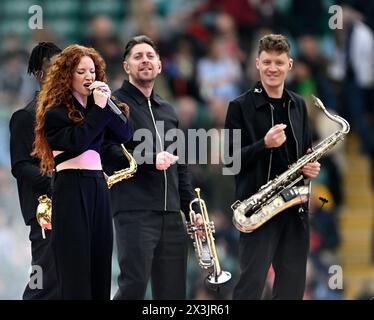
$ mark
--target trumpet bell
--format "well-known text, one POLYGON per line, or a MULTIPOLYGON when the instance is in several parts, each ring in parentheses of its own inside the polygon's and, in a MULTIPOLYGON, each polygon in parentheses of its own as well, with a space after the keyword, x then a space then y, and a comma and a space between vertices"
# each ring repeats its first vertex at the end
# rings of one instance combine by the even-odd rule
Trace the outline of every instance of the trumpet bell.
POLYGON ((206 282, 213 286, 217 285, 221 285, 227 282, 231 279, 232 276, 230 272, 222 270, 220 274, 220 275, 211 274, 206 278, 206 282))
POLYGON ((52 202, 50 198, 46 195, 43 195, 38 198, 39 203, 37 207, 36 216, 38 222, 42 229, 44 229, 51 230, 52 228, 51 220, 52 210, 52 202))

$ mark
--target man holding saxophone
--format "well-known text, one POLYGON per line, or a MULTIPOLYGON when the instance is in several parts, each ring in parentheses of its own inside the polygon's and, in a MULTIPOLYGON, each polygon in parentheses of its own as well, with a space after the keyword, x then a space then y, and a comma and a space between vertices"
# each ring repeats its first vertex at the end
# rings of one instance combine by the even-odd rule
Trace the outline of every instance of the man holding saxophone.
MULTIPOLYGON (((153 91, 154 83, 162 68, 158 51, 153 41, 145 36, 138 36, 130 39, 125 48, 123 67, 129 79, 124 81, 122 87, 113 93, 116 99, 127 104, 130 109, 130 120, 135 132, 144 132, 146 139, 140 143, 148 146, 144 154, 139 152, 140 141, 135 140, 136 135, 126 146, 138 163, 138 171, 131 179, 117 183, 111 190, 112 204, 120 270, 118 281, 119 288, 114 299, 144 299, 149 278, 151 279, 153 299, 186 299, 186 277, 188 244, 185 227, 180 214, 181 209, 188 219, 189 204, 194 198, 188 171, 186 165, 177 164, 178 156, 166 151, 171 142, 166 140, 160 126, 164 126, 165 132, 177 127, 178 119, 172 106, 153 91)), ((101 152, 105 171, 109 173, 128 166, 118 145, 107 141, 101 152)), ((197 215, 196 225, 201 225, 201 215, 197 215)), ((200 212, 197 205, 195 211, 200 212)))
MULTIPOLYGON (((311 142, 305 101, 298 95, 284 88, 285 80, 293 62, 290 56, 290 46, 287 38, 282 35, 269 34, 260 39, 256 67, 259 71, 260 81, 251 89, 236 99, 230 102, 225 127, 230 130, 241 129, 241 149, 235 149, 231 134, 229 141, 230 152, 239 157, 242 164, 241 170, 236 177, 236 199, 243 200, 256 193, 260 187, 285 171, 311 148, 311 142)), ((240 234, 239 255, 241 272, 239 281, 234 290, 233 299, 261 299, 269 267, 274 266, 275 278, 273 289, 273 299, 302 299, 305 286, 307 257, 309 248, 309 229, 307 211, 307 206, 303 204, 294 206, 282 212, 254 231, 240 234)), ((306 164, 301 170, 305 178, 314 179, 319 174, 320 166, 318 162, 306 164)))

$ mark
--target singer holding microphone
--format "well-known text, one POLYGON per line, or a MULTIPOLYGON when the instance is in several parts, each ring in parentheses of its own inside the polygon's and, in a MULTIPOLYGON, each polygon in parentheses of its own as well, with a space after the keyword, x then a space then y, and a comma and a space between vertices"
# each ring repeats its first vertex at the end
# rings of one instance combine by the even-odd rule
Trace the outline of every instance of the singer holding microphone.
POLYGON ((36 118, 35 139, 35 147, 33 153, 41 159, 40 165, 42 173, 50 175, 55 168, 55 176, 52 194, 52 227, 51 244, 57 271, 59 291, 61 299, 110 299, 112 242, 112 220, 110 210, 109 192, 102 169, 100 154, 100 150, 104 135, 108 135, 119 143, 126 143, 132 136, 132 130, 127 120, 128 107, 125 103, 118 106, 125 113, 116 114, 109 105, 111 92, 106 83, 105 62, 95 49, 73 44, 61 52, 51 67, 39 96, 36 118))

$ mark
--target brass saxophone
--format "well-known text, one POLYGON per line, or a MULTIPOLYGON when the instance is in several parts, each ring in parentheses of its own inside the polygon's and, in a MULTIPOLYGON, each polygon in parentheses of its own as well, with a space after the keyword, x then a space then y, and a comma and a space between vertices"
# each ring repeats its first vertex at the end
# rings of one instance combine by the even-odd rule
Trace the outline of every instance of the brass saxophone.
POLYGON ((112 175, 108 177, 107 182, 108 187, 109 189, 116 183, 122 181, 122 180, 131 178, 136 173, 137 169, 137 165, 136 161, 132 155, 127 150, 123 144, 120 144, 123 153, 128 160, 129 162, 129 167, 118 171, 115 171, 112 175))
POLYGON ((342 129, 336 131, 315 146, 313 151, 303 156, 287 170, 261 187, 257 193, 242 201, 237 200, 231 207, 233 211, 233 225, 240 231, 247 233, 251 232, 258 228, 274 216, 288 208, 298 204, 304 203, 309 200, 309 186, 295 186, 303 177, 300 169, 309 162, 315 162, 323 156, 339 142, 343 140, 350 129, 349 123, 343 118, 337 115, 333 115, 328 112, 319 98, 312 96, 313 101, 315 106, 321 109, 327 117, 341 125, 342 129))
POLYGON ((203 269, 213 268, 213 271, 207 276, 206 281, 212 285, 219 285, 231 280, 231 272, 223 271, 221 268, 216 249, 214 236, 215 230, 213 221, 210 221, 205 201, 200 198, 200 188, 196 188, 195 191, 198 196, 189 203, 190 211, 190 222, 187 222, 187 232, 193 237, 193 243, 200 267, 205 268, 203 269), (201 229, 205 232, 205 240, 202 240, 198 234, 199 228, 194 227, 195 216, 195 212, 192 208, 192 204, 196 202, 199 204, 200 209, 203 220, 203 225, 201 229))

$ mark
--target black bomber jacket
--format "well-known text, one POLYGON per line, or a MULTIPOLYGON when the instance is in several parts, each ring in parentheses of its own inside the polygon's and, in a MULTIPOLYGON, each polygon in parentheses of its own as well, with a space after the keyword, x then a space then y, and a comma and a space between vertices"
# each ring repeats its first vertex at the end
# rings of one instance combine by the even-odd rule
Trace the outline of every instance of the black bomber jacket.
MULTIPOLYGON (((272 164, 272 149, 265 148, 264 137, 273 124, 273 112, 264 89, 260 82, 252 88, 234 100, 230 102, 224 127, 230 131, 229 139, 224 143, 226 143, 231 156, 234 155, 234 161, 241 161, 241 168, 238 174, 235 175, 236 189, 236 199, 243 200, 256 193, 261 186, 265 184, 274 177, 269 176, 272 164), (240 145, 235 145, 232 135, 233 129, 239 129, 241 133, 241 141, 240 145)), ((286 100, 286 105, 288 109, 289 121, 293 133, 291 139, 295 139, 296 150, 294 151, 297 159, 304 155, 311 146, 311 134, 309 128, 307 111, 305 102, 302 97, 291 91, 285 89, 284 95, 286 100)), ((232 165, 227 163, 228 167, 232 165)))
MULTIPOLYGON (((111 188, 112 208, 114 215, 120 211, 137 210, 173 211, 178 212, 182 209, 188 221, 189 203, 194 197, 192 190, 189 173, 186 165, 177 163, 170 166, 167 170, 161 171, 156 169, 155 162, 156 154, 167 149, 172 142, 164 140, 164 135, 168 130, 178 128, 178 120, 175 110, 169 103, 153 92, 149 98, 145 97, 142 92, 125 79, 121 88, 113 92, 113 96, 120 101, 128 104, 130 111, 129 121, 134 129, 134 137, 124 145, 133 155, 138 164, 137 173, 131 178, 117 183, 111 188), (139 154, 136 148, 141 143, 148 144, 150 152, 143 154, 139 154), (147 138, 135 142, 137 135, 143 133, 148 133, 147 138), (138 159, 142 156, 148 159, 146 163, 140 164, 138 159), (156 131, 155 123, 161 124, 156 131)), ((103 164, 105 172, 110 176, 115 170, 119 170, 129 166, 128 161, 123 154, 118 144, 107 138, 101 150, 103 164)))

